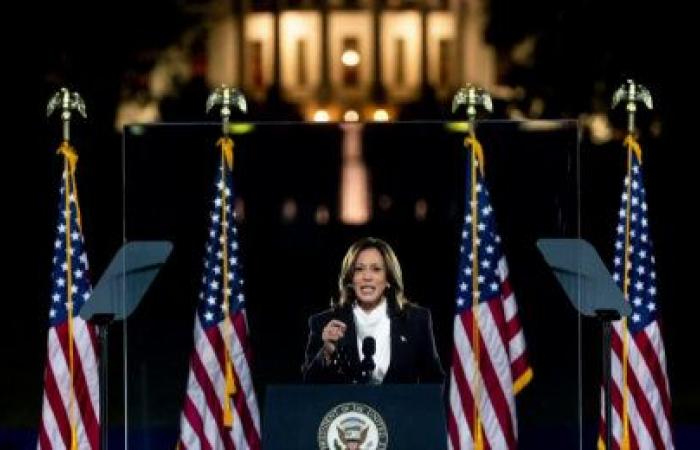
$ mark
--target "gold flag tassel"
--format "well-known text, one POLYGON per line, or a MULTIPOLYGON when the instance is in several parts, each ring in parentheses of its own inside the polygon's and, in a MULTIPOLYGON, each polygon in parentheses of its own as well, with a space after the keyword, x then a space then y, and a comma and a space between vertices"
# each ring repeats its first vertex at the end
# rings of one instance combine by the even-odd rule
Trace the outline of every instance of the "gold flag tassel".
POLYGON ((628 134, 623 143, 623 145, 627 147, 628 151, 633 151, 637 157, 641 165, 642 159, 642 151, 640 145, 636 139, 633 134, 628 134))
POLYGON ((233 164, 234 160, 233 151, 234 144, 232 139, 227 136, 221 138, 217 141, 217 145, 221 147, 222 154, 227 166, 229 170, 233 170, 233 164))
MULTIPOLYGON (((79 228, 82 228, 81 212, 80 211, 78 197, 78 192, 75 174, 76 173, 78 157, 77 153, 74 147, 72 147, 68 141, 63 141, 56 153, 64 155, 64 160, 67 164, 67 174, 69 174, 70 179, 68 184, 74 197, 74 202, 76 205, 76 221, 79 228)), ((66 170, 65 166, 63 170, 66 170)))
POLYGON ((479 273, 477 232, 478 216, 477 167, 483 177, 484 171, 483 149, 471 128, 468 135, 465 139, 464 145, 472 150, 470 154, 471 188, 470 186, 471 200, 472 252, 472 344, 474 353, 475 367, 473 384, 474 390, 474 406, 473 410, 474 424, 473 430, 474 450, 484 450, 483 432, 479 410, 481 385, 480 378, 480 347, 479 324, 479 285, 478 281, 479 273))
MULTIPOLYGON (((464 144, 467 147, 472 149, 476 157, 476 161, 480 171, 481 175, 484 176, 484 163, 483 148, 480 142, 476 137, 473 131, 471 129, 469 133, 465 139, 464 144)), ((474 186, 474 180, 473 183, 474 186)))
POLYGON ((225 183, 227 172, 233 170, 233 150, 234 144, 232 139, 227 136, 218 139, 217 145, 221 148, 221 162, 220 166, 222 182, 219 193, 221 200, 221 224, 223 271, 223 310, 225 315, 224 322, 225 378, 224 406, 223 410, 224 414, 223 420, 224 426, 230 428, 233 424, 232 398, 237 391, 236 387, 230 348, 229 341, 234 331, 230 319, 229 277, 228 264, 228 215, 229 207, 226 196, 226 183, 225 183))
MULTIPOLYGON (((231 403, 233 394, 229 391, 232 389, 235 393, 235 386, 234 384, 230 358, 228 356, 225 358, 226 370, 226 384, 224 398, 223 418, 224 426, 228 428, 231 428, 233 424, 233 413, 231 403)), ((228 344, 225 344, 226 351, 228 351, 228 344)))
MULTIPOLYGON (((68 350, 70 381, 69 404, 69 417, 71 428, 71 450, 78 450, 78 441, 75 392, 74 387, 75 372, 74 361, 74 337, 73 310, 73 297, 72 293, 73 285, 72 273, 71 212, 71 196, 76 203, 76 211, 78 211, 75 185, 75 173, 78 157, 76 152, 69 142, 64 140, 57 151, 58 154, 62 154, 64 158, 64 210, 65 232, 66 283, 66 302, 68 322, 68 350)), ((75 217, 79 224, 80 217, 75 217)))

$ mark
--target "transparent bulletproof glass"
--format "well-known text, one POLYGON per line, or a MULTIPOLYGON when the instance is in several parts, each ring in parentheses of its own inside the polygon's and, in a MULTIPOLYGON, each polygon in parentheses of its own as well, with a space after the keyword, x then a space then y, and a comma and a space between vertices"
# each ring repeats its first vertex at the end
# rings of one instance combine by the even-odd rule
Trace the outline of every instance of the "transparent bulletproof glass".
MULTIPOLYGON (((467 176, 470 152, 465 148, 466 122, 340 123, 266 123, 231 123, 235 234, 225 238, 236 243, 237 277, 241 278, 251 354, 248 361, 260 413, 264 415, 266 389, 271 385, 300 384, 310 316, 325 309, 338 297, 338 279, 342 258, 351 243, 365 235, 385 239, 398 254, 408 299, 431 310, 437 347, 447 378, 445 405, 449 404, 455 314, 460 296, 460 252, 470 192, 467 176)), ((598 197, 604 192, 594 173, 588 175, 589 188, 583 185, 582 168, 595 165, 589 154, 583 165, 577 121, 486 121, 477 122, 476 135, 483 148, 484 187, 488 190, 500 247, 508 265, 507 282, 515 297, 532 379, 516 396, 518 449, 592 448, 596 440, 600 394, 600 341, 597 321, 579 316, 536 246, 541 238, 589 238, 598 250, 613 250, 603 225, 615 220, 598 215, 598 197)), ((205 263, 215 209, 216 179, 221 170, 220 123, 131 125, 125 128, 123 140, 123 221, 124 242, 166 240, 173 243, 173 252, 141 302, 115 335, 122 341, 123 396, 111 392, 116 405, 111 420, 114 429, 124 428, 124 447, 131 449, 173 449, 177 444, 186 401, 195 329, 203 319, 207 277, 205 263)))

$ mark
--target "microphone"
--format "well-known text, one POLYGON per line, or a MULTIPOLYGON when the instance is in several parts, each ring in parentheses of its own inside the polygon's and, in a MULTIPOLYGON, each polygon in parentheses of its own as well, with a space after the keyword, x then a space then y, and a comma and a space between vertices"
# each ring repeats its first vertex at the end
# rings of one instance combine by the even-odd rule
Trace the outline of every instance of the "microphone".
POLYGON ((364 357, 370 359, 374 356, 376 349, 376 344, 375 340, 372 336, 368 336, 363 339, 362 344, 362 353, 364 357))
POLYGON ((369 383, 371 379, 371 376, 375 368, 375 363, 373 359, 376 349, 376 340, 371 336, 366 336, 362 342, 362 350, 363 358, 360 364, 360 379, 362 383, 369 383))

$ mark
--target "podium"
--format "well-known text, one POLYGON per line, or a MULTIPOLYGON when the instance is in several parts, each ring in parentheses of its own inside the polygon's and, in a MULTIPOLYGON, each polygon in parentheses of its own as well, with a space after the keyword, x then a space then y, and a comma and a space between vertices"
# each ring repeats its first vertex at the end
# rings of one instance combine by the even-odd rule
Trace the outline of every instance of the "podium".
POLYGON ((263 420, 263 450, 312 450, 364 449, 441 450, 446 449, 447 441, 442 386, 433 384, 411 385, 286 385, 270 386, 267 390, 263 420))

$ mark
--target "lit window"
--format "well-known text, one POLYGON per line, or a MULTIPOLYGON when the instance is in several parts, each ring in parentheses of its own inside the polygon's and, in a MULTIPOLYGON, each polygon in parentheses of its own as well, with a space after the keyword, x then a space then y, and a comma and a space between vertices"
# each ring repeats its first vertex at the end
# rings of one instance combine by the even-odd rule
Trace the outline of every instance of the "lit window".
POLYGON ((343 41, 343 51, 341 57, 341 62, 343 66, 343 82, 345 86, 357 86, 359 82, 359 66, 361 61, 361 57, 358 48, 358 40, 354 37, 346 37, 343 41))
POLYGON ((323 109, 319 109, 321 110, 317 110, 314 114, 313 117, 314 122, 327 122, 331 119, 330 118, 328 111, 323 109))
POLYGON ((347 110, 344 114, 343 119, 344 117, 344 121, 349 122, 355 122, 359 121, 359 114, 357 111, 353 110, 347 110))
POLYGON ((389 120, 389 114, 387 110, 381 108, 376 110, 375 111, 373 115, 373 120, 377 122, 385 122, 389 120))

